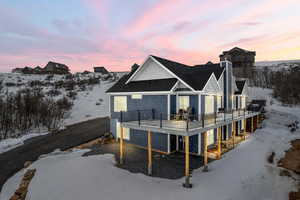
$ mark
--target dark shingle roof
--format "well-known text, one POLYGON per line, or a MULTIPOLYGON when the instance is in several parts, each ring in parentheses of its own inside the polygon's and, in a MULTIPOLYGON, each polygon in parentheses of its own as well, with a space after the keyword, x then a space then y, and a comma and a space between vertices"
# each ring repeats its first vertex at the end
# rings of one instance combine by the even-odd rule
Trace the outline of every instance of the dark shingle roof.
POLYGON ((119 81, 106 92, 143 92, 162 91, 170 91, 173 87, 176 84, 177 80, 176 78, 164 79, 153 80, 135 81, 130 81, 129 83, 125 84, 128 79, 128 77, 122 77, 120 81, 119 81))
POLYGON ((155 56, 151 56, 167 68, 181 79, 195 90, 202 90, 213 72, 214 73, 216 77, 218 80, 224 70, 225 69, 218 64, 201 65, 191 66, 172 61, 162 58, 155 56))
MULTIPOLYGON (((198 65, 194 66, 190 66, 180 63, 176 62, 166 59, 151 55, 151 57, 164 66, 170 71, 195 90, 202 90, 206 84, 210 77, 213 72, 218 80, 219 79, 224 69, 218 64, 198 65)), ((110 88, 107 92, 130 92, 153 91, 170 91, 175 84, 177 80, 176 78, 164 79, 155 80, 137 81, 130 81, 129 83, 125 84, 132 75, 136 70, 130 72, 129 74, 122 77, 115 85, 110 88)))
POLYGON ((238 89, 239 90, 234 93, 236 94, 241 94, 245 85, 246 81, 247 80, 237 80, 236 83, 236 85, 238 89))

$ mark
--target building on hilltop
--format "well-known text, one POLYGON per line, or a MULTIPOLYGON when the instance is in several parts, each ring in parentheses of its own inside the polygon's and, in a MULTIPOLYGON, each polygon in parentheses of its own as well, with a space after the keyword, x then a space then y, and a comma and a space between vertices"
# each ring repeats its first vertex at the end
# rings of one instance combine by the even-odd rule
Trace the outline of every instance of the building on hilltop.
POLYGON ((44 73, 49 74, 68 74, 70 70, 69 70, 68 66, 67 66, 64 64, 54 62, 50 61, 44 68, 44 70, 43 68, 44 73))
POLYGON ((94 72, 96 73, 109 74, 108 70, 103 66, 99 67, 94 67, 94 72))
POLYGON ((256 53, 255 51, 250 51, 237 47, 235 47, 227 51, 223 51, 223 53, 218 57, 220 57, 220 61, 224 61, 227 60, 231 62, 233 66, 233 74, 237 77, 249 78, 249 76, 251 73, 252 67, 254 66, 256 53))

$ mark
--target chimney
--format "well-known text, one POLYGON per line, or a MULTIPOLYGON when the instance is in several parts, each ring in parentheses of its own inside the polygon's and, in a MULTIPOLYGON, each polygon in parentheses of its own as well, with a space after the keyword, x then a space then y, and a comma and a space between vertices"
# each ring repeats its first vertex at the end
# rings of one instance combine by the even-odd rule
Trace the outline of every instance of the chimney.
POLYGON ((233 104, 233 97, 234 93, 233 82, 232 63, 230 61, 226 60, 220 62, 220 66, 225 68, 223 79, 224 78, 223 84, 224 82, 224 106, 225 110, 232 110, 233 104))

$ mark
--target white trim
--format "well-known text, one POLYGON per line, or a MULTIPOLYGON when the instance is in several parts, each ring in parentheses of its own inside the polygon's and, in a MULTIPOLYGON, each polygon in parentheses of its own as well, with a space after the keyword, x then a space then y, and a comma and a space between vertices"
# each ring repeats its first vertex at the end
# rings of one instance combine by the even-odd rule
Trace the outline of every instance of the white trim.
POLYGON ((185 86, 189 88, 193 91, 195 92, 195 90, 181 79, 176 75, 168 69, 154 58, 151 56, 150 56, 152 59, 164 69, 170 73, 171 75, 175 77, 182 82, 185 86))
POLYGON ((214 78, 217 84, 218 88, 218 92, 213 94, 216 94, 220 92, 220 90, 221 90, 217 80, 213 72, 212 73, 210 77, 203 88, 202 91, 205 91, 206 88, 212 77, 213 78, 214 78))
POLYGON ((111 92, 106 94, 115 95, 130 95, 135 94, 154 95, 168 94, 172 94, 171 93, 170 91, 148 91, 150 92, 146 91, 148 92, 111 92))
POLYGON ((126 82, 125 84, 129 83, 132 79, 137 73, 137 72, 141 70, 141 69, 148 60, 150 57, 149 55, 144 61, 142 65, 139 67, 138 68, 131 76, 126 82))
POLYGON ((170 91, 173 92, 174 92, 175 89, 179 83, 179 81, 177 81, 174 85, 170 91))
POLYGON ((171 116, 170 109, 170 94, 168 94, 167 99, 167 110, 168 116, 167 114, 167 119, 170 120, 170 114, 171 116))
POLYGON ((170 134, 168 134, 168 142, 167 146, 168 150, 167 150, 169 154, 170 152, 170 134))

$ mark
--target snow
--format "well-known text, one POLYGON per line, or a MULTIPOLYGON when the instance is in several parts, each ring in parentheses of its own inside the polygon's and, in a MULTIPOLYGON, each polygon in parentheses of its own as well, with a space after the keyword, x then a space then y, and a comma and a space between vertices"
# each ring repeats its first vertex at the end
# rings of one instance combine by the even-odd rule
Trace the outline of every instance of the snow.
POLYGON ((105 82, 101 82, 101 84, 99 85, 94 86, 91 91, 89 91, 79 92, 76 100, 75 101, 69 116, 65 119, 65 125, 68 125, 96 118, 101 117, 109 116, 109 96, 105 93, 107 89, 108 89, 115 83, 105 82))
POLYGON ((283 60, 281 61, 263 61, 255 62, 254 66, 255 64, 256 69, 264 69, 262 68, 266 67, 272 71, 279 71, 284 69, 287 70, 294 67, 299 67, 300 65, 300 60, 283 60))
POLYGON ((19 146, 25 143, 24 142, 24 141, 29 139, 35 137, 47 134, 49 133, 45 131, 46 132, 36 133, 32 133, 21 136, 23 137, 15 138, 11 138, 3 140, 0 141, 0 154, 10 150, 19 146))
MULTIPOLYGON (((297 107, 293 107, 293 114, 290 113, 290 108, 282 106, 276 102, 270 105, 268 100, 267 112, 267 118, 263 123, 263 129, 257 129, 246 141, 241 143, 233 150, 223 155, 221 159, 213 162, 209 164, 210 172, 202 172, 202 169, 194 170, 192 176, 193 189, 186 189, 181 186, 185 179, 171 180, 151 177, 140 174, 134 174, 122 169, 115 167, 115 163, 113 155, 108 154, 82 157, 82 154, 87 151, 77 150, 70 152, 63 152, 55 151, 54 153, 43 156, 37 161, 32 164, 29 168, 36 168, 37 172, 30 185, 26 200, 55 199, 73 200, 76 199, 103 199, 110 200, 121 199, 125 200, 140 199, 148 200, 153 199, 175 200, 190 199, 251 200, 255 199, 260 200, 281 200, 288 199, 288 193, 295 188, 296 183, 291 178, 283 176, 279 176, 280 168, 273 164, 267 163, 267 158, 274 150, 276 163, 290 146, 290 141, 300 136, 300 132, 298 131, 291 133, 285 125, 300 118, 300 109, 297 107)), ((20 181, 25 170, 21 170, 6 182, 0 195, 0 200, 7 200, 15 190, 20 181)), ((257 88, 250 88, 258 96, 270 98, 269 96, 270 90, 264 90, 257 88)))

